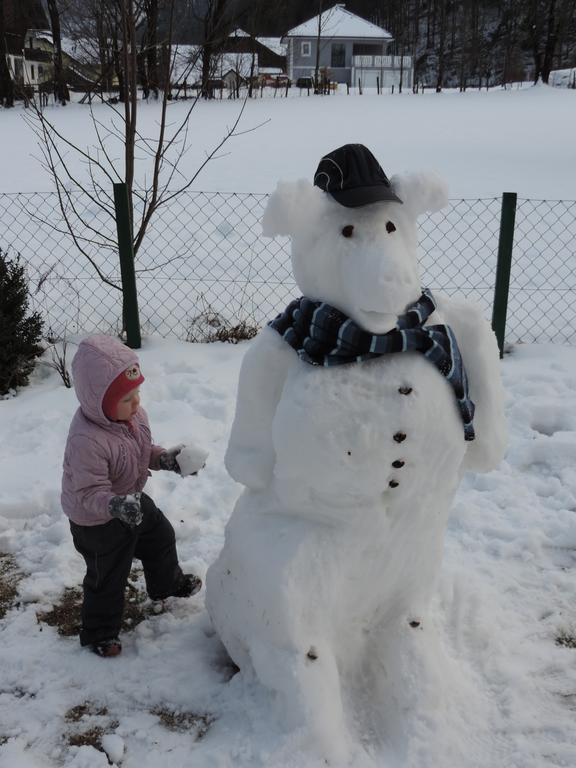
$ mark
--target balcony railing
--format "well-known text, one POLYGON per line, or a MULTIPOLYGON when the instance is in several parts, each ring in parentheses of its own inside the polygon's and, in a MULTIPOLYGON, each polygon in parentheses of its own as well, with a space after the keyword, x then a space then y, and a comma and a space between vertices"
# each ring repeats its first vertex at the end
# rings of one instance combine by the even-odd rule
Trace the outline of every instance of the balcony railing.
POLYGON ((379 55, 361 55, 353 57, 353 67, 358 68, 399 69, 410 69, 412 66, 412 57, 408 55, 401 56, 379 55))

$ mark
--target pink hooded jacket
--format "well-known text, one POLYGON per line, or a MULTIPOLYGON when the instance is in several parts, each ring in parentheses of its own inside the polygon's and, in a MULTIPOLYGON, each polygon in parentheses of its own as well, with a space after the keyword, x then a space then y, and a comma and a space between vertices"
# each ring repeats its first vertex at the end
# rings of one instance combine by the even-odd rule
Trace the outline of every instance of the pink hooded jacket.
POLYGON ((80 405, 71 422, 64 457, 61 501, 64 512, 75 523, 85 526, 93 526, 109 522, 111 518, 108 509, 109 500, 114 496, 142 491, 149 475, 149 469, 159 469, 159 457, 164 448, 152 444, 150 429, 146 412, 140 407, 130 423, 109 421, 102 409, 102 401, 108 387, 121 372, 138 361, 136 354, 117 340, 107 336, 93 336, 81 342, 72 363, 73 383, 80 405))

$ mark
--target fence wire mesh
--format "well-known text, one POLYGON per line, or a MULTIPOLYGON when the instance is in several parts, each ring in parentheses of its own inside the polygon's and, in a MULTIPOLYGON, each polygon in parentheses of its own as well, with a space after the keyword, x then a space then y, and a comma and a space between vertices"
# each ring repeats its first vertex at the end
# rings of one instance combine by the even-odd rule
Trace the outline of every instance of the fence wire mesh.
MULTIPOLYGON (((260 327, 299 293, 291 272, 289 238, 268 239, 261 236, 260 222, 268 198, 267 194, 184 192, 157 210, 135 262, 142 333, 195 341, 210 337, 210 328, 244 323, 260 327)), ((18 252, 26 265, 30 284, 32 308, 41 312, 49 335, 59 338, 80 333, 118 333, 122 327, 120 275, 112 197, 96 201, 70 195, 63 217, 55 193, 0 194, 0 248, 14 255, 18 252), (67 231, 66 217, 75 229, 75 241, 67 231)), ((546 201, 518 200, 506 337, 507 343, 555 340, 573 344, 576 337, 576 252, 576 201, 546 201)), ((419 219, 419 255, 423 285, 450 295, 456 294, 478 301, 490 319, 495 281, 500 221, 500 198, 451 201, 446 209, 419 219)), ((137 222, 142 202, 135 198, 137 222)))
POLYGON ((527 342, 547 340, 576 344, 576 202, 518 199, 513 256, 511 275, 511 286, 508 308, 507 337, 509 341, 517 339, 527 342))

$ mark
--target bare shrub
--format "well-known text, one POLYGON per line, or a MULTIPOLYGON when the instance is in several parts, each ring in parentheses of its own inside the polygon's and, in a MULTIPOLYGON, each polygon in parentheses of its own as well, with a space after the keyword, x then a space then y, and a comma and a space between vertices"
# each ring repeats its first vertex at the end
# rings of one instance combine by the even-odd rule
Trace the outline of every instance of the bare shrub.
POLYGON ((186 336, 186 341, 200 343, 224 342, 236 344, 241 341, 251 339, 257 335, 259 328, 245 319, 235 324, 213 309, 210 304, 205 302, 202 310, 192 318, 189 324, 186 336))

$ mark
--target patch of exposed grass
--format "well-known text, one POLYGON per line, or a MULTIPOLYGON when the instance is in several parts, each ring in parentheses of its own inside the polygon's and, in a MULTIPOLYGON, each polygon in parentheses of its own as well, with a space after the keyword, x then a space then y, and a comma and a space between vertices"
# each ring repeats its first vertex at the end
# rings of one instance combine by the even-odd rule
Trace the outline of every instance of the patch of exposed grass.
POLYGON ((101 752, 105 752, 102 746, 102 738, 106 732, 104 728, 98 726, 94 726, 86 731, 68 734, 68 745, 77 747, 84 746, 91 746, 101 752))
POLYGON ((61 596, 60 601, 52 606, 51 610, 37 613, 37 617, 38 621, 56 627, 59 634, 65 636, 78 635, 80 628, 80 608, 82 600, 82 588, 74 587, 72 588, 66 588, 61 596))
POLYGON ((84 718, 95 716, 108 716, 108 711, 106 707, 98 707, 91 702, 84 702, 84 703, 71 708, 66 712, 64 718, 66 722, 78 722, 84 718))
POLYGON ((18 569, 14 556, 0 552, 0 619, 2 619, 11 608, 15 605, 18 592, 18 585, 23 576, 18 569))
POLYGON ((576 634, 574 631, 564 630, 560 630, 555 637, 555 641, 556 645, 563 647, 572 649, 576 649, 576 634))
POLYGON ((64 734, 64 738, 69 746, 91 746, 101 752, 105 752, 102 746, 102 739, 105 734, 114 732, 118 725, 118 721, 110 718, 106 707, 97 705, 90 700, 69 709, 64 716, 65 722, 69 724, 70 730, 64 734))
MULTIPOLYGON (((53 605, 49 611, 41 612, 37 614, 38 621, 57 628, 58 634, 65 636, 73 636, 79 633, 81 622, 81 609, 83 593, 81 587, 73 587, 65 589, 59 602, 53 605)), ((133 629, 150 615, 156 615, 163 612, 162 606, 155 605, 154 611, 144 589, 137 584, 142 572, 138 569, 133 569, 128 580, 122 625, 122 631, 127 632, 133 629)))
POLYGON ((151 713, 157 716, 164 727, 173 731, 194 731, 196 736, 196 741, 204 737, 215 720, 214 716, 208 713, 202 714, 187 712, 179 712, 163 707, 159 707, 151 710, 151 713))
POLYGON ((204 310, 190 320, 186 338, 187 341, 208 343, 215 342, 224 342, 236 344, 243 340, 248 340, 257 335, 258 329, 256 325, 251 325, 245 320, 234 324, 207 305, 204 310))
POLYGON ((248 340, 254 338, 258 332, 258 328, 252 325, 249 325, 246 321, 242 321, 235 325, 227 324, 219 328, 209 340, 210 341, 218 341, 236 344, 244 340, 248 340))
POLYGON ((21 699, 25 698, 32 699, 36 698, 36 693, 27 690, 19 686, 15 686, 17 687, 6 689, 0 688, 0 694, 6 694, 11 696, 17 699, 21 699))

